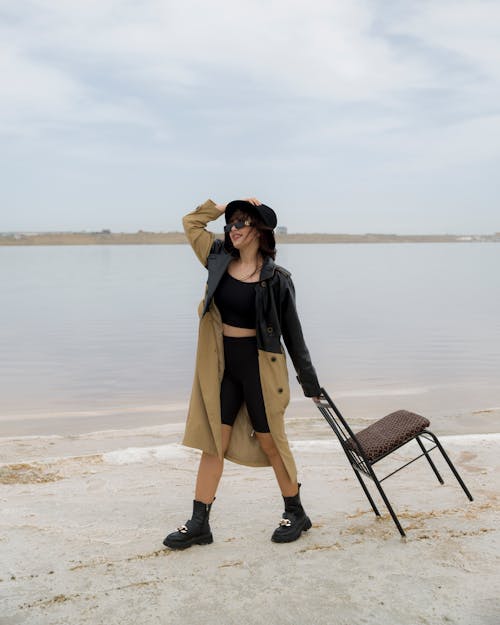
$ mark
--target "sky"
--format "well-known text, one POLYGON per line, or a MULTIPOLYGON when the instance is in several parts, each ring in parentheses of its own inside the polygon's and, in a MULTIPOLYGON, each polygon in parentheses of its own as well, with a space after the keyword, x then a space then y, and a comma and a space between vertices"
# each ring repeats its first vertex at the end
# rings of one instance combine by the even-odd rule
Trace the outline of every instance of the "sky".
POLYGON ((0 0, 0 231, 101 230, 181 230, 181 216, 209 198, 221 204, 237 198, 256 197, 276 210, 280 223, 293 232, 482 233, 500 232, 500 2, 473 0, 174 0, 0 0))

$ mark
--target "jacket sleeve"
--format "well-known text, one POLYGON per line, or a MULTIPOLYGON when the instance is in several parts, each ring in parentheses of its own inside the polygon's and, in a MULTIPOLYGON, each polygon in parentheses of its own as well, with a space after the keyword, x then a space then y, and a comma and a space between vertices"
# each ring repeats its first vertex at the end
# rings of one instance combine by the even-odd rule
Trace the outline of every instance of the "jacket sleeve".
POLYGON ((211 200, 207 200, 205 203, 199 206, 193 211, 183 217, 183 226, 187 238, 196 255, 202 264, 206 267, 207 263, 207 259, 215 239, 215 234, 205 229, 208 222, 213 221, 220 217, 223 213, 216 208, 216 204, 211 200))
POLYGON ((315 397, 320 395, 320 385, 317 378, 316 372, 312 364, 309 352, 304 339, 301 325, 296 308, 295 297, 295 291, 293 283, 290 277, 286 277, 286 287, 283 291, 281 303, 281 332, 288 352, 292 360, 295 369, 297 373, 297 378, 302 387, 304 393, 306 397, 315 397))

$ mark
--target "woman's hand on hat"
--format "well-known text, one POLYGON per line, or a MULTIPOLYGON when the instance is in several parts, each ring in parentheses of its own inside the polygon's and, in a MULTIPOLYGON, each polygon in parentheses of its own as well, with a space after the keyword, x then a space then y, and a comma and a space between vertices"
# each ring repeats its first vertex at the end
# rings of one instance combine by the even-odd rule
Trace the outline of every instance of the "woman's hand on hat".
POLYGON ((250 203, 255 206, 258 206, 262 204, 262 202, 256 198, 245 198, 242 200, 250 203))
MULTIPOLYGON (((253 198, 244 198, 243 201, 247 202, 255 206, 259 206, 263 203, 262 202, 256 198, 251 197, 253 198)), ((216 204, 216 208, 222 213, 226 211, 227 204, 216 204)))

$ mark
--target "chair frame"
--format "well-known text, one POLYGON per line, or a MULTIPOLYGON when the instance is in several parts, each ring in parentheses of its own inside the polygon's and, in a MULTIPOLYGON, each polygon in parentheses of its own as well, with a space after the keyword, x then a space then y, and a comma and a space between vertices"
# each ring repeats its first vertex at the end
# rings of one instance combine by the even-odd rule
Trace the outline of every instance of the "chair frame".
POLYGON ((420 458, 425 457, 441 485, 444 481, 428 453, 437 448, 440 452, 465 493, 469 500, 473 502, 473 497, 439 441, 436 435, 426 428, 403 443, 391 449, 387 452, 374 460, 370 461, 367 456, 356 436, 324 388, 321 388, 320 401, 316 404, 319 410, 338 438, 356 476, 376 516, 381 517, 380 513, 363 479, 362 474, 371 479, 375 484, 402 538, 406 536, 397 516, 389 501, 382 487, 382 482, 420 458), (423 452, 382 478, 378 478, 373 468, 375 464, 410 442, 415 439, 423 452), (421 438, 433 443, 432 447, 426 448, 421 438), (348 444, 349 438, 352 446, 348 444), (351 447, 355 446, 357 451, 351 447))

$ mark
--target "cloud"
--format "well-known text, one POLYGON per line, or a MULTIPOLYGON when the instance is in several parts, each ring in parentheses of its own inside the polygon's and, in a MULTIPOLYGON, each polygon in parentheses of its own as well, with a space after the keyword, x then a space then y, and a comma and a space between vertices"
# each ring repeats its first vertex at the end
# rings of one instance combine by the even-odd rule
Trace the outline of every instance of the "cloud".
POLYGON ((0 73, 2 77, 0 84, 0 102, 1 118, 4 125, 28 118, 48 119, 48 117, 59 118, 70 111, 70 107, 82 97, 83 91, 79 83, 66 74, 51 66, 26 57, 19 51, 3 42, 0 46, 0 73))
MULTIPOLYGON (((376 27, 379 17, 376 3, 360 0, 348 2, 276 0, 272 2, 214 0, 210 3, 193 0, 178 2, 119 2, 112 0, 61 3, 55 0, 40 0, 10 8, 9 18, 1 32, 4 44, 3 63, 9 100, 2 105, 2 112, 15 110, 21 119, 32 111, 34 118, 66 119, 72 111, 86 111, 90 121, 101 116, 111 122, 105 108, 112 102, 124 110, 124 122, 139 123, 156 118, 149 100, 208 94, 231 87, 263 96, 333 102, 381 102, 391 94, 395 96, 412 90, 435 89, 442 86, 442 68, 417 49, 398 44, 397 37, 411 37, 441 48, 439 24, 452 14, 455 27, 463 28, 474 10, 473 3, 462 3, 465 7, 460 21, 453 7, 424 3, 422 8, 403 20, 386 18, 384 30, 376 27), (131 96, 147 103, 140 115, 130 113, 131 96), (125 94, 129 97, 115 98, 115 94, 125 94)), ((477 44, 466 56, 460 37, 453 37, 449 28, 447 50, 476 64, 478 73, 497 66, 485 52, 489 45, 479 38, 465 42, 477 44)), ((475 11, 482 16, 483 6, 475 11)))
POLYGON ((472 75, 487 80, 497 81, 500 77, 500 6, 497 1, 486 0, 443 0, 436 2, 427 0, 420 3, 418 12, 414 12, 410 19, 399 25, 408 33, 435 50, 446 52, 468 65, 472 75))
MULTIPOLYGON (((112 185, 114 199, 124 190, 117 204, 129 204, 133 214, 133 186, 145 181, 152 199, 165 182, 179 197, 196 193, 193 180, 200 186, 227 184, 233 193, 257 181, 270 194, 294 177, 296 196, 311 184, 324 195, 329 186, 316 178, 328 176, 333 164, 343 179, 346 196, 359 176, 364 178, 367 198, 387 173, 411 177, 411 192, 418 198, 419 173, 424 172, 429 190, 432 170, 453 175, 457 168, 480 168, 499 159, 497 142, 500 88, 500 4, 478 0, 351 0, 347 3, 333 0, 214 0, 210 3, 200 0, 32 0, 24 3, 0 2, 0 131, 4 163, 14 172, 36 170, 40 178, 40 193, 54 194, 44 186, 42 155, 51 153, 51 172, 67 172, 67 198, 79 187, 81 206, 93 204, 92 181, 112 185)), ((27 192, 19 199, 14 190, 12 205, 28 204, 27 192)))

